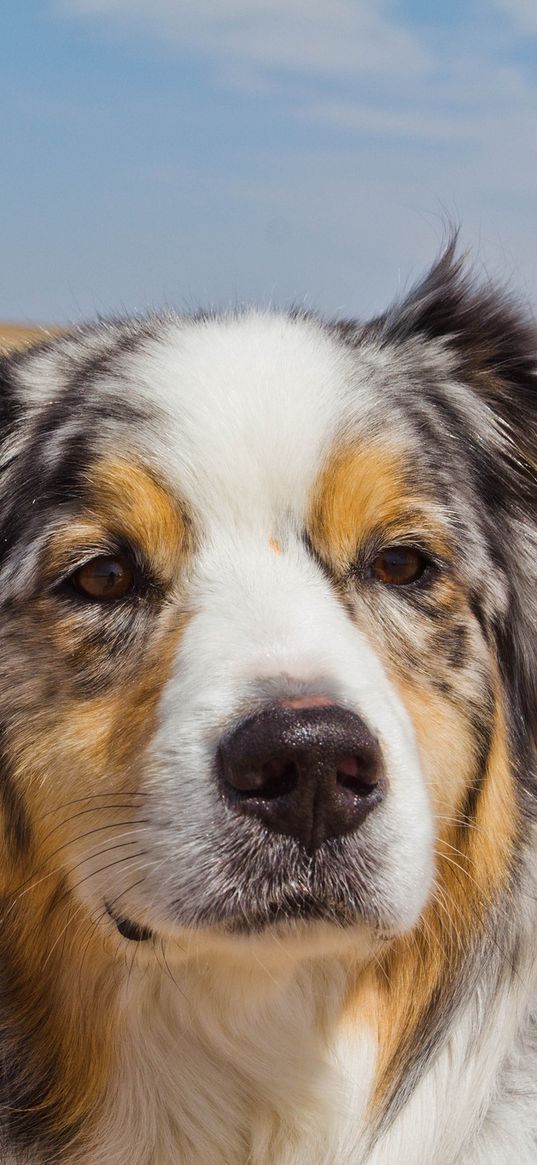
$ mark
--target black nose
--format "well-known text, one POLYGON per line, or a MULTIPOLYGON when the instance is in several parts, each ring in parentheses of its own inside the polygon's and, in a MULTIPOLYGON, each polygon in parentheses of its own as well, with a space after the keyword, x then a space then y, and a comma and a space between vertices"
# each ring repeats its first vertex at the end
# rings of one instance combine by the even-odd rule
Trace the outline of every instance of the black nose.
POLYGON ((224 793, 236 812, 257 817, 272 831, 294 836, 310 853, 326 840, 355 830, 383 797, 384 787, 381 752, 377 742, 364 722, 348 709, 332 704, 308 707, 272 706, 242 722, 221 741, 218 753, 219 768, 224 793))

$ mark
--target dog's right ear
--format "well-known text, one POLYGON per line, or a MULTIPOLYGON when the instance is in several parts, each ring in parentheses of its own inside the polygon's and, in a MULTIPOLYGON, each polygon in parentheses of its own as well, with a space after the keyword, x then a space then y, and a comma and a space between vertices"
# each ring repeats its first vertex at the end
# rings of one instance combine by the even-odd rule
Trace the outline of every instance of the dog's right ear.
POLYGON ((413 287, 402 301, 395 303, 373 326, 381 344, 404 344, 415 340, 440 346, 449 361, 451 375, 468 386, 494 418, 503 438, 505 459, 511 459, 516 490, 528 482, 528 472, 534 488, 537 465, 537 329, 528 309, 503 290, 487 282, 476 281, 464 257, 457 255, 457 238, 454 234, 446 249, 424 278, 413 287))
POLYGON ((0 360, 0 448, 1 448, 15 421, 17 411, 17 405, 12 362, 9 356, 2 356, 0 360))

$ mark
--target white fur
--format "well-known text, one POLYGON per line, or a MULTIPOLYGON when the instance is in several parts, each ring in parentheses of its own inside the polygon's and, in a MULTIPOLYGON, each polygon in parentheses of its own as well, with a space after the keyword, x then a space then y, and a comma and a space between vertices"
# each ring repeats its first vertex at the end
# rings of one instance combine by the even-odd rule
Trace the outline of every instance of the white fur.
POLYGON ((528 980, 499 994, 490 1010, 478 995, 457 1022, 446 1045, 391 1127, 370 1147, 367 1115, 377 1052, 373 1032, 355 1017, 343 1027, 338 1019, 353 958, 295 959, 276 945, 261 958, 245 955, 240 960, 200 958, 174 965, 169 976, 154 968, 131 975, 125 990, 121 1071, 111 1083, 108 1109, 100 1128, 96 1146, 76 1160, 78 1165, 392 1165, 503 1165, 511 1160, 530 1165, 535 1161, 534 1116, 531 1104, 531 1068, 528 1060, 527 1091, 502 1102, 500 1073, 526 1019, 528 980))

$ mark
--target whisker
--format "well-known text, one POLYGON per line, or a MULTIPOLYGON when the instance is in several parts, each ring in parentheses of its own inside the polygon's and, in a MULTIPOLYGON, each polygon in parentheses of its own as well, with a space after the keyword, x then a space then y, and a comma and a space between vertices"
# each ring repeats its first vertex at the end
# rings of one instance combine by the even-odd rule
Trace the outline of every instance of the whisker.
POLYGON ((85 958, 89 948, 91 940, 100 923, 106 916, 106 908, 98 913, 95 918, 96 911, 94 909, 90 915, 88 929, 88 936, 85 944, 81 952, 81 956, 78 969, 80 974, 81 974, 85 958))
MULTIPOLYGON (((438 857, 447 862, 455 869, 459 870, 463 874, 465 878, 475 886, 479 895, 479 900, 481 905, 491 905, 493 901, 492 896, 487 894, 487 892, 481 887, 472 874, 453 858, 449 855, 441 852, 438 849, 434 851, 438 857)), ((465 889, 460 879, 458 879, 459 883, 463 890, 465 889)), ((456 850, 455 847, 450 847, 456 852, 460 854, 460 851, 456 850)), ((462 858, 465 855, 461 854, 462 858)))
POLYGON ((468 821, 456 815, 453 816, 441 814, 435 814, 437 820, 445 821, 460 827, 460 828, 472 830, 483 833, 487 832, 482 825, 475 822, 468 821))
MULTIPOLYGON (((76 917, 83 910, 88 906, 85 902, 81 902, 75 911, 69 914, 68 920, 48 952, 47 957, 43 965, 43 970, 52 956, 54 950, 63 936, 64 936, 76 917)), ((106 913, 106 909, 98 918, 97 921, 92 920, 90 915, 90 920, 92 923, 92 930, 90 933, 90 939, 93 932, 106 913)), ((116 863, 111 863, 111 866, 119 864, 125 859, 121 859, 116 863)), ((139 884, 146 879, 144 878, 133 884, 134 885, 139 884)), ((100 869, 98 873, 109 867, 105 866, 100 869)), ((83 953, 83 958, 86 952, 86 947, 83 953)), ((147 867, 151 863, 145 863, 147 867)), ((132 885, 129 889, 133 889, 132 885)))
MULTIPOLYGON (((76 890, 90 878, 97 876, 105 870, 111 868, 117 864, 121 864, 128 861, 133 862, 148 852, 144 850, 140 850, 134 854, 124 855, 116 862, 108 863, 91 872, 69 887, 71 891, 76 890)), ((92 856, 104 856, 125 845, 131 843, 122 843, 118 846, 111 846, 92 856)))
MULTIPOLYGON (((80 969, 81 969, 88 950, 92 935, 102 921, 108 914, 108 909, 104 907, 90 922, 88 938, 85 945, 80 963, 80 969)), ((132 868, 144 869, 148 869, 158 864, 157 859, 150 859, 143 863, 139 863, 138 866, 132 868)), ((118 935, 118 942, 117 947, 118 953, 121 952, 123 944, 118 935)), ((134 888, 134 886, 145 880, 145 877, 128 888, 128 890, 134 888)), ((95 916, 95 910, 92 914, 95 916)))
MULTIPOLYGON (((12 891, 10 896, 17 895, 4 916, 6 918, 20 899, 48 879, 56 874, 65 872, 64 866, 59 866, 48 872, 47 874, 28 885, 23 882, 16 890, 12 891)), ((41 864, 41 868, 53 857, 63 849, 70 844, 75 844, 83 840, 94 833, 113 826, 111 823, 109 826, 102 827, 98 830, 89 831, 85 834, 80 835, 71 842, 66 843, 57 849, 41 864)), ((143 824, 146 822, 134 821, 114 823, 117 828, 127 825, 134 825, 143 824)), ((71 867, 69 872, 77 868, 87 860, 87 854, 82 860, 71 867)), ((132 833, 136 833, 138 830, 130 830, 118 836, 125 837, 132 833)), ((99 856, 98 853, 93 856, 99 856)))
MULTIPOLYGON (((432 905, 440 907, 447 919, 447 924, 441 920, 435 910, 435 913, 444 934, 448 936, 452 950, 456 939, 460 948, 462 945, 462 931, 457 926, 446 901, 446 896, 442 888, 437 886, 432 896, 432 905)), ((455 909, 460 919, 464 921, 464 917, 458 903, 454 899, 451 904, 455 909)))
MULTIPOLYGON (((162 956, 167 974, 178 991, 189 1004, 191 1001, 185 992, 176 981, 170 969, 165 952, 164 941, 160 940, 160 947, 162 956)), ((156 954, 156 947, 155 952, 156 954)))
POLYGON ((81 903, 73 913, 69 915, 67 922, 60 932, 60 933, 48 951, 47 955, 41 969, 44 970, 49 962, 52 955, 60 940, 65 934, 77 915, 84 909, 86 903, 81 903))
POLYGON ((454 846, 450 843, 443 839, 439 839, 439 843, 453 851, 454 853, 458 854, 461 858, 465 859, 466 857, 465 853, 459 848, 454 846))
POLYGON ((150 790, 141 790, 137 791, 131 790, 116 790, 97 792, 93 792, 60 804, 60 805, 44 812, 41 816, 43 819, 52 814, 63 810, 73 805, 79 804, 83 802, 92 801, 97 798, 114 797, 142 797, 149 796, 150 790))
MULTIPOLYGON (((119 828, 128 825, 137 825, 150 824, 149 819, 131 819, 127 821, 117 822, 108 822, 101 826, 93 828, 85 833, 69 839, 62 844, 47 855, 47 861, 54 857, 64 849, 71 845, 75 845, 87 837, 97 833, 102 832, 110 828, 119 828)), ((43 844, 54 834, 55 828, 44 839, 43 844)), ((68 820, 59 824, 64 826, 68 820)))
POLYGON ((114 907, 117 902, 123 897, 131 892, 135 888, 139 885, 146 881, 145 877, 135 882, 128 887, 113 899, 108 900, 108 907, 114 907))

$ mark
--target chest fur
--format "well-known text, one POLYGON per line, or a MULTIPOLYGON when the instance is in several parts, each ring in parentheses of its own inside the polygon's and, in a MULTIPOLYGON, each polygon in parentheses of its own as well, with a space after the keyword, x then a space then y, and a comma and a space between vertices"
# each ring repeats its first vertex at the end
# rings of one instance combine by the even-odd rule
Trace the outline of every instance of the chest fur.
POLYGON ((375 1055, 373 1035, 365 1024, 358 1029, 335 1027, 334 1015, 341 1002, 341 984, 325 980, 314 988, 298 976, 291 982, 251 982, 225 996, 222 983, 201 995, 199 981, 189 980, 180 989, 169 981, 142 990, 137 1001, 125 998, 118 1026, 120 1052, 93 1150, 80 1160, 85 1165, 203 1165, 312 1165, 312 1161, 358 1162, 358 1149, 374 1073, 375 1055))
POLYGON ((516 1039, 520 1013, 510 993, 497 1000, 498 1013, 479 1031, 473 1006, 461 1016, 451 1035, 392 1122, 372 1140, 370 1118, 378 1051, 375 1027, 365 1016, 342 1018, 343 980, 303 973, 279 981, 260 976, 244 982, 204 981, 199 973, 176 984, 169 978, 130 984, 120 1006, 117 1029, 118 1056, 103 1110, 89 1145, 76 1157, 76 1165, 335 1165, 390 1165, 394 1160, 409 1165, 484 1165, 500 1165, 506 1139, 518 1138, 519 1159, 525 1164, 534 1160, 534 1120, 524 1112, 517 1116, 511 1081, 508 1086, 511 1100, 499 1121, 502 1067, 516 1039))

